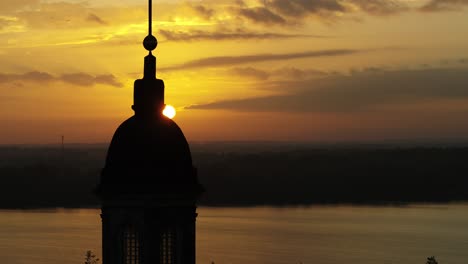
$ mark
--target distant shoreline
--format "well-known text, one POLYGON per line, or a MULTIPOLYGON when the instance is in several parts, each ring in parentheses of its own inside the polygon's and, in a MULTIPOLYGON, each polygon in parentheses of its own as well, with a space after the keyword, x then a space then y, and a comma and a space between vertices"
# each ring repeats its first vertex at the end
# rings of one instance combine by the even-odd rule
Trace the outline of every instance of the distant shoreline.
MULTIPOLYGON (((235 146, 244 146, 248 145, 265 146, 270 146, 274 145, 283 146, 319 147, 352 147, 377 148, 400 147, 406 148, 421 147, 468 147, 468 138, 466 139, 400 139, 384 140, 362 141, 298 141, 276 140, 267 140, 263 141, 253 140, 232 140, 194 141, 190 141, 188 145, 235 146)), ((60 142, 54 143, 0 143, 0 148, 50 148, 60 147, 62 146, 60 142)), ((86 143, 66 142, 65 145, 70 148, 108 147, 111 142, 94 142, 86 143)))
MULTIPOLYGON (((468 201, 468 147, 391 147, 385 148, 368 146, 364 147, 315 147, 291 144, 263 144, 212 143, 192 145, 193 164, 197 167, 199 180, 207 191, 200 199, 201 206, 224 207, 251 207, 262 206, 285 207, 299 207, 319 205, 341 205, 402 206, 413 203, 447 203, 468 201)), ((78 148, 69 147, 65 149, 48 147, 22 148, 0 148, 0 208, 7 209, 63 208, 99 208, 99 201, 92 191, 98 184, 108 147, 90 147, 82 146, 78 148)), ((156 171, 153 177, 159 177, 156 171)))
MULTIPOLYGON (((241 204, 221 204, 215 205, 199 204, 198 207, 209 208, 298 208, 321 207, 387 207, 391 208, 402 207, 415 207, 438 206, 461 205, 468 205, 468 199, 463 201, 448 201, 416 202, 387 202, 365 203, 324 203, 302 204, 253 204, 249 205, 241 204)), ((100 205, 95 206, 71 207, 17 207, 19 208, 0 207, 0 211, 50 211, 73 210, 96 210, 101 209, 100 205)))

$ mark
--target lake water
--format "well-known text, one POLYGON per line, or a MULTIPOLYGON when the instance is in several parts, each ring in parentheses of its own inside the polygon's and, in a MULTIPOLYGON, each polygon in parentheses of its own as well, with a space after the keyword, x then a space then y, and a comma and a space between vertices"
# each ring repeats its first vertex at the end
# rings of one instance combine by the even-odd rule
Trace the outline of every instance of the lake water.
MULTIPOLYGON (((198 208, 199 216, 197 220, 197 263, 235 264, 258 263, 290 263, 339 264, 343 263, 374 264, 424 264, 427 256, 435 255, 440 264, 468 264, 468 204, 451 204, 449 205, 417 205, 401 207, 331 206, 318 206, 303 208, 198 208)), ((84 253, 90 249, 101 257, 101 226, 99 210, 88 209, 82 210, 26 211, 0 211, 0 264, 46 264, 83 263, 84 253)))

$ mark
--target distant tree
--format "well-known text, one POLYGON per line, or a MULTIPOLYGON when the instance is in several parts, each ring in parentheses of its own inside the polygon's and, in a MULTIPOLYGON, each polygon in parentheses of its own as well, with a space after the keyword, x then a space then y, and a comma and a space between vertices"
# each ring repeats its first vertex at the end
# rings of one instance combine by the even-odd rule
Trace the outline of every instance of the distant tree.
POLYGON ((428 257, 427 260, 426 264, 438 264, 438 263, 435 258, 434 256, 430 256, 432 257, 428 257))
POLYGON ((94 253, 90 250, 88 250, 85 255, 85 260, 84 264, 99 264, 99 257, 98 259, 94 253))

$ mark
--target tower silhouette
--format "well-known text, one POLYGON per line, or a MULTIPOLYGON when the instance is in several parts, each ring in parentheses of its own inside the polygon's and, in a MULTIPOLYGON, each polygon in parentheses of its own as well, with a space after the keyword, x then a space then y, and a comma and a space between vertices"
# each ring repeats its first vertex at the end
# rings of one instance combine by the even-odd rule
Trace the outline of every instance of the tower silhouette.
POLYGON ((151 53, 157 46, 157 40, 152 34, 152 4, 149 0, 149 33, 142 43, 149 53, 144 60, 144 77, 134 82, 134 102, 132 109, 136 113, 117 128, 108 150, 105 167, 102 171, 97 193, 102 203, 102 255, 103 264, 173 264, 195 264, 195 236, 196 202, 203 189, 198 181, 196 170, 193 166, 189 146, 183 133, 176 123, 162 114, 164 107, 164 82, 156 77, 156 59, 151 53))

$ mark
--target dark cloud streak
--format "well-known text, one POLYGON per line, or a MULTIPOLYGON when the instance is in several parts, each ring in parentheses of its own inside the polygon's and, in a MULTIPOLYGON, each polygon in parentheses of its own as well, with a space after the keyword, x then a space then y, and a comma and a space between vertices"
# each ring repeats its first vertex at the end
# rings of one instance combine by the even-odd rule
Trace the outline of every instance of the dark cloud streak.
POLYGON ((199 30, 193 30, 189 32, 179 31, 163 30, 159 30, 159 32, 166 40, 173 41, 188 41, 211 40, 236 40, 243 39, 241 40, 254 39, 273 39, 302 38, 328 38, 327 36, 315 35, 288 34, 265 32, 267 33, 257 32, 252 32, 240 29, 231 31, 229 30, 220 30, 212 32, 199 30))
POLYGON ((203 18, 207 20, 211 19, 214 15, 215 14, 215 10, 206 7, 202 5, 190 5, 190 7, 195 13, 199 15, 203 18))
POLYGON ((456 10, 465 5, 468 5, 468 0, 432 0, 420 7, 412 7, 403 1, 393 0, 313 0, 265 0, 263 6, 248 7, 245 3, 241 2, 236 7, 232 8, 234 14, 239 17, 246 19, 259 24, 284 26, 303 23, 305 18, 310 17, 320 18, 327 22, 341 19, 347 15, 355 15, 360 12, 374 16, 386 16, 398 14, 409 11, 415 11, 419 10, 429 12, 434 12, 452 10, 456 10))
POLYGON ((327 76, 331 74, 329 73, 312 69, 305 70, 292 67, 287 67, 274 70, 270 71, 263 70, 252 67, 237 67, 229 70, 229 74, 233 74, 242 77, 247 77, 262 80, 272 79, 273 78, 278 77, 281 79, 289 79, 289 80, 293 79, 297 80, 298 79, 307 79, 327 76))
POLYGON ((393 105, 395 107, 402 103, 415 103, 430 100, 453 100, 468 99, 468 69, 425 69, 423 70, 401 70, 389 71, 385 70, 360 72, 349 76, 339 75, 334 75, 318 80, 293 81, 276 85, 276 90, 285 94, 281 95, 222 101, 186 107, 190 109, 225 109, 237 111, 296 112, 345 112, 368 111, 383 106, 393 105))
POLYGON ((230 66, 249 63, 272 61, 283 60, 288 60, 297 59, 318 57, 341 56, 355 54, 355 53, 364 52, 360 50, 346 49, 336 49, 330 50, 311 51, 295 53, 277 54, 258 54, 254 55, 234 56, 224 56, 212 57, 204 58, 187 62, 187 63, 162 69, 163 70, 177 70, 190 69, 202 67, 209 67, 230 66))
POLYGON ((257 7, 253 8, 241 8, 237 9, 237 12, 239 16, 244 17, 254 22, 269 25, 275 25, 279 24, 282 25, 286 25, 286 19, 284 18, 279 14, 274 13, 270 9, 262 7, 257 7))
POLYGON ((334 0, 270 0, 265 2, 264 7, 248 7, 244 5, 239 5, 239 7, 234 9, 236 14, 249 20, 257 23, 269 25, 287 25, 300 23, 302 19, 311 16, 330 19, 331 17, 337 19, 339 15, 356 13, 359 11, 372 15, 379 16, 396 14, 409 10, 409 7, 399 1, 389 0, 350 0, 346 1, 334 0))
POLYGON ((368 14, 378 16, 382 16, 391 15, 399 13, 410 10, 410 8, 406 5, 401 2, 396 1, 392 0, 352 0, 351 2, 355 5, 362 11, 368 14))
POLYGON ((90 22, 94 22, 101 25, 107 25, 108 23, 98 16, 96 14, 90 13, 87 18, 86 20, 90 22))
POLYGON ((420 8, 421 11, 429 12, 446 11, 452 10, 452 11, 463 6, 468 5, 468 0, 432 0, 420 8))
POLYGON ((6 74, 0 73, 0 83, 17 82, 22 81, 29 82, 44 83, 56 81, 59 81, 79 86, 93 86, 97 84, 101 84, 108 85, 116 87, 121 87, 124 85, 116 79, 114 75, 98 75, 94 76, 89 74, 83 73, 78 73, 64 74, 56 77, 48 73, 36 71, 33 71, 22 74, 6 74))
POLYGON ((269 79, 271 75, 269 72, 262 70, 257 69, 252 67, 247 67, 243 68, 234 68, 229 71, 231 73, 239 76, 255 78, 255 79, 264 80, 269 79))
POLYGON ((333 0, 317 0, 313 1, 307 0, 271 0, 266 2, 266 7, 273 9, 278 13, 285 16, 294 17, 302 17, 311 14, 321 14, 331 12, 345 12, 349 10, 343 3, 343 1, 333 0))

